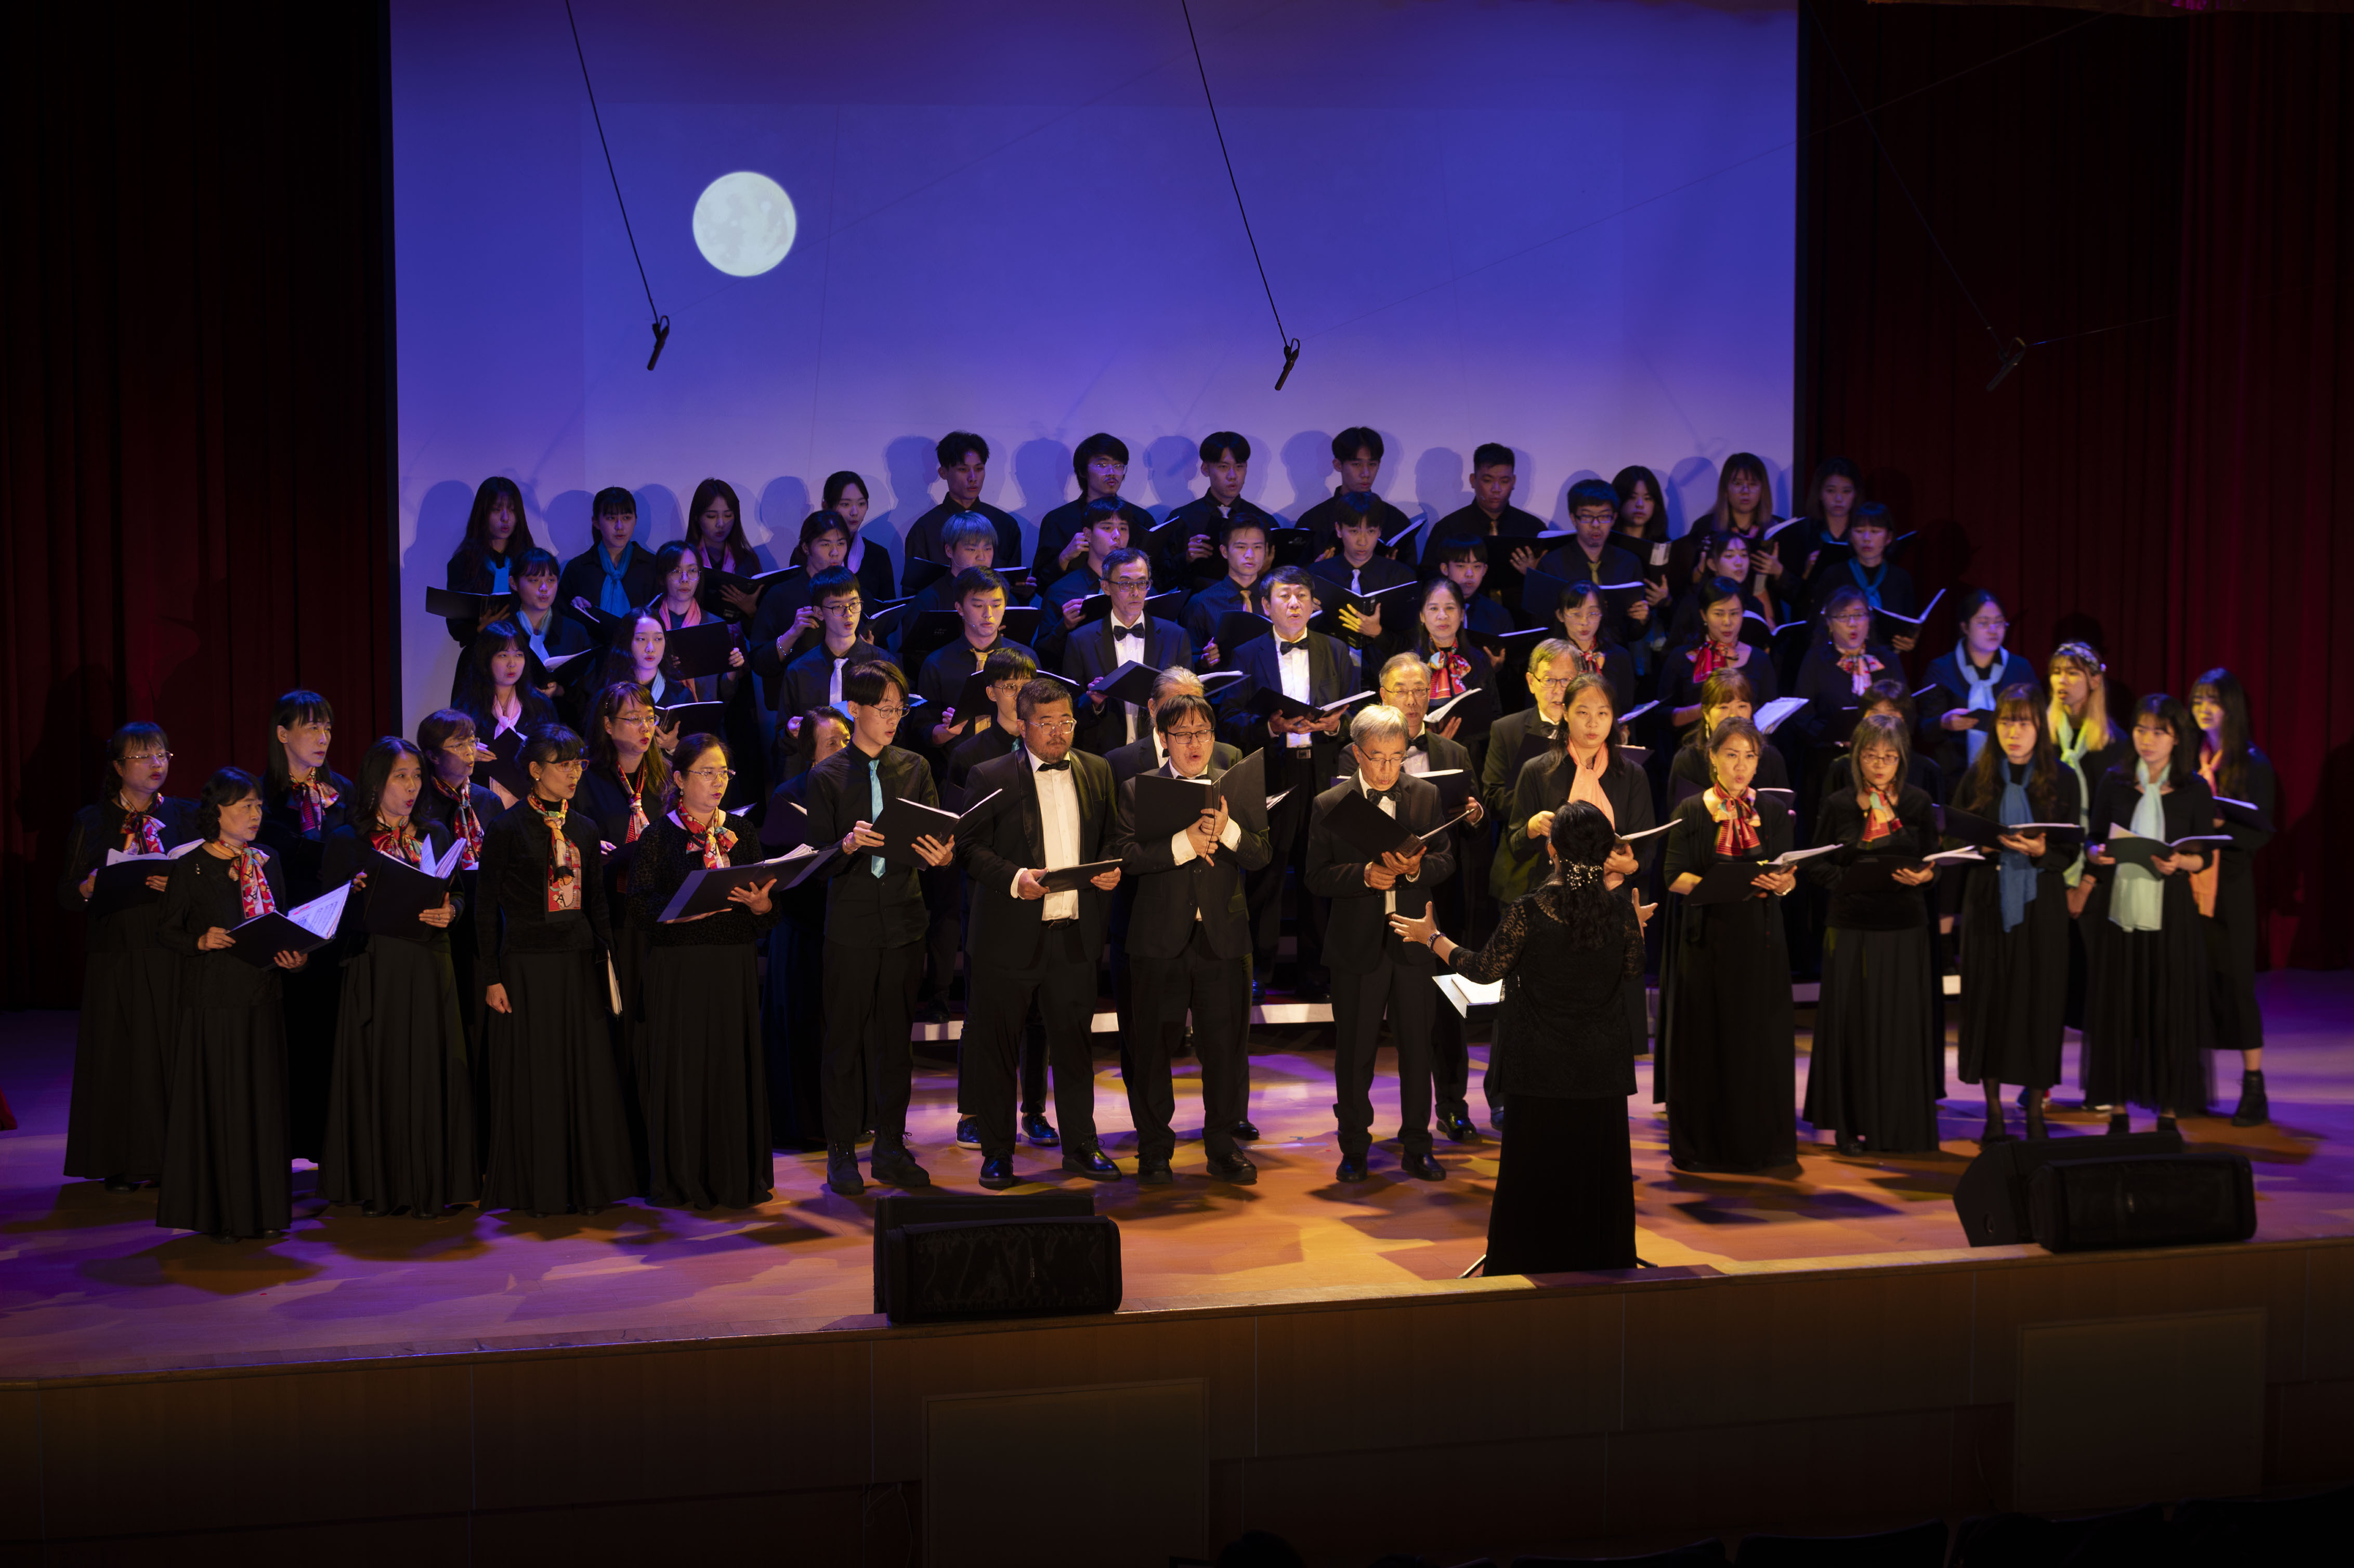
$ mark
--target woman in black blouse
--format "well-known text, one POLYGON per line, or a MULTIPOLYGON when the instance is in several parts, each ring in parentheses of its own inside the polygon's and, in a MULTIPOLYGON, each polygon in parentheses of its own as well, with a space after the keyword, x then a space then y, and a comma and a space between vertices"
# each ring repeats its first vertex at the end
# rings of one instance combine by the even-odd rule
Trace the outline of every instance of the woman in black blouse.
POLYGON ((1928 1152, 1938 1148, 1936 1107, 1943 1089, 1943 1041, 1935 1031, 1931 998, 1935 983, 1922 888, 1935 879, 1935 870, 1918 863, 1937 847, 1932 804, 1926 793, 1904 781, 1910 748, 1906 726, 1883 715, 1868 715, 1855 728, 1850 748, 1858 778, 1855 788, 1827 793, 1820 808, 1814 842, 1841 847, 1811 862, 1808 875, 1830 895, 1819 994, 1804 1115, 1819 1129, 1829 1128, 1841 1154, 1856 1154, 1865 1143, 1876 1153, 1928 1152))
POLYGON ((2182 1110, 2203 1115, 2208 1098, 2206 1052, 2212 1044, 2210 964, 2193 892, 2193 874, 2211 863, 2214 843, 2193 843, 2156 858, 2148 868, 2116 862, 2106 842, 2128 833, 2168 842, 2217 832, 2213 795, 2195 767, 2196 737, 2190 714, 2178 699, 2156 693, 2137 704, 2129 738, 2135 759, 2114 766, 2097 779, 2089 815, 2087 874, 2097 884, 2082 917, 2091 962, 2084 1035, 2084 1078, 2086 1101, 2111 1106, 2110 1131, 2129 1131, 2128 1105, 2157 1110, 2159 1130, 2171 1129, 2182 1110))
POLYGON ((456 886, 460 913, 448 930, 448 947, 468 1042, 477 1137, 475 1169, 481 1169, 485 1120, 481 1112, 490 1098, 482 989, 476 977, 478 873, 487 825, 515 802, 503 800, 492 789, 473 780, 479 740, 472 718, 454 709, 441 709, 420 720, 416 737, 429 777, 414 812, 420 822, 439 823, 461 848, 456 886))
POLYGON ((2278 785, 2266 755, 2252 744, 2245 691, 2228 669, 2218 667, 2202 673, 2190 690, 2190 713, 2200 734, 2198 771, 2217 800, 2218 832, 2227 839, 2207 868, 2192 874, 2192 886, 2213 971, 2211 991, 2217 1046, 2239 1052, 2243 1070, 2241 1099, 2232 1119, 2234 1126, 2255 1126, 2268 1121, 2268 1105, 2262 1066, 2263 1024, 2253 986, 2261 926, 2253 867, 2253 857, 2273 837, 2278 785))
POLYGON ((760 575, 762 567, 744 531, 737 493, 725 482, 708 477, 697 485, 688 509, 688 538, 683 548, 692 552, 701 569, 703 602, 714 615, 734 621, 747 621, 758 609, 758 597, 750 590, 724 586, 712 575, 723 572, 748 578, 760 575))
POLYGON ((73 818, 58 896, 67 912, 88 914, 84 971, 64 1167, 65 1175, 102 1179, 108 1192, 128 1192, 163 1171, 171 1047, 179 1022, 180 959, 156 941, 170 862, 156 860, 132 865, 99 883, 111 853, 156 857, 197 840, 195 802, 162 795, 172 758, 165 732, 152 723, 132 723, 117 730, 108 743, 101 798, 73 818))
POLYGON ((1437 934, 1431 916, 1392 916, 1391 926, 1406 940, 1425 943, 1465 980, 1503 985, 1488 1078, 1510 1115, 1490 1216, 1484 1271, 1489 1277, 1637 1267, 1627 1105, 1636 1085, 1625 1039, 1626 995, 1641 990, 1642 949, 1639 916, 1605 866, 1622 851, 1615 828, 1600 810, 1580 799, 1553 814, 1546 849, 1556 868, 1547 883, 1509 906, 1487 945, 1475 954, 1437 934))
POLYGON ((256 844, 265 817, 261 782, 239 769, 225 768, 213 775, 199 796, 195 825, 203 847, 177 860, 167 881, 156 939, 186 960, 181 984, 182 1014, 173 1053, 173 1083, 157 1225, 208 1233, 218 1242, 283 1234, 291 1224, 287 1033, 279 977, 305 969, 306 956, 284 950, 258 964, 235 952, 231 931, 249 918, 290 908, 289 888, 277 857, 256 844))
POLYGON ((330 1203, 358 1203, 371 1218, 408 1209, 419 1219, 439 1219, 452 1203, 472 1202, 478 1195, 474 1102, 465 1028, 451 955, 451 928, 462 906, 454 891, 418 914, 394 916, 371 890, 387 857, 419 868, 443 856, 454 842, 447 828, 419 817, 417 809, 425 787, 423 754, 405 739, 387 736, 364 756, 347 821, 328 836, 323 876, 330 885, 351 884, 337 943, 347 958, 319 1190, 330 1203))
POLYGON ((1695 593, 1704 635, 1695 641, 1674 649, 1664 661, 1659 698, 1678 731, 1699 720, 1701 686, 1720 669, 1738 670, 1749 679, 1757 702, 1771 702, 1778 694, 1775 672, 1764 650, 1744 641, 1744 596, 1741 585, 1722 577, 1704 581, 1695 593))
POLYGON ((773 1191, 773 1161, 755 948, 779 914, 770 896, 775 876, 733 889, 724 907, 664 922, 663 914, 693 872, 755 863, 763 858, 750 825, 721 809, 733 777, 732 757, 716 736, 686 736, 674 758, 673 805, 641 839, 627 886, 632 921, 649 933, 644 991, 644 1109, 651 1174, 649 1194, 657 1204, 743 1209, 768 1201, 773 1191))
POLYGON ((1601 636, 1606 610, 1599 590, 1591 581, 1580 581, 1563 588, 1553 617, 1572 650, 1573 673, 1599 674, 1611 687, 1614 711, 1623 712, 1634 705, 1635 673, 1631 658, 1624 647, 1601 636))
POLYGON ((1779 901, 1797 885, 1794 869, 1766 863, 1793 847, 1792 812, 1780 796, 1760 796, 1752 786, 1765 745, 1749 720, 1721 720, 1709 742, 1712 787, 1677 807, 1667 837, 1663 873, 1680 904, 1675 959, 1662 968, 1669 990, 1663 1000, 1664 1070, 1672 1162, 1687 1171, 1756 1172, 1795 1165, 1795 1030, 1787 947, 1779 901), (1745 894, 1732 900, 1691 903, 1707 872, 1726 860, 1752 863, 1745 894))
MULTIPOLYGON (((2004 1139, 2001 1086, 2014 1083, 2025 1087, 2026 1137, 2045 1137, 2044 1100, 2061 1073, 2071 926, 2062 871, 2075 859, 2075 844, 2055 842, 2040 831, 2003 833, 2000 847, 1979 864, 1967 866, 1958 921, 1962 962, 1959 1077, 1983 1086, 1987 1108, 1983 1144, 2004 1139)), ((2007 687, 1996 697, 1988 743, 1957 785, 1956 803, 1962 810, 2006 827, 2031 823, 2076 824, 2081 816, 2074 775, 2058 762, 2046 728, 2042 702, 2035 686, 2022 682, 2007 687)))
POLYGON ((1410 647, 1430 670, 1430 704, 1437 707, 1468 693, 1477 693, 1458 705, 1437 727, 1445 736, 1459 740, 1471 754, 1471 766, 1476 772, 1484 761, 1487 735, 1500 711, 1495 667, 1487 652, 1474 641, 1466 624, 1467 601, 1458 585, 1443 576, 1423 584, 1410 647))
POLYGON ((822 509, 837 516, 849 535, 849 544, 843 564, 859 578, 863 597, 869 605, 879 605, 896 598, 896 578, 889 549, 862 531, 871 504, 863 478, 854 471, 837 471, 827 477, 822 493, 822 509))
POLYGON ((511 730, 521 737, 557 719, 555 706, 534 683, 546 677, 530 648, 527 633, 516 620, 498 620, 486 627, 471 644, 460 673, 452 706, 470 716, 478 740, 486 746, 511 730))
MULTIPOLYGON (((1669 810, 1709 789, 1712 781, 1707 741, 1724 720, 1735 718, 1755 724, 1755 691, 1746 675, 1737 670, 1722 670, 1712 675, 1700 689, 1701 717, 1684 744, 1678 747, 1669 764, 1669 810)), ((1787 762, 1770 738, 1761 734, 1761 748, 1753 787, 1787 796, 1791 789, 1787 762)))
MULTIPOLYGON (((823 989, 827 879, 813 875, 775 896, 780 916, 769 931, 764 1000, 765 1062, 771 1137, 776 1148, 807 1151, 824 1148, 821 1072, 823 1041, 823 989)), ((783 853, 806 841, 809 770, 849 744, 853 722, 839 707, 822 706, 808 710, 788 727, 796 766, 769 798, 760 833, 763 850, 770 855, 783 853)))
MULTIPOLYGON (((535 546, 519 490, 514 480, 493 475, 478 486, 461 541, 446 564, 445 586, 451 589, 502 598, 514 592, 514 564, 535 546)), ((503 612, 503 607, 494 601, 477 620, 453 618, 446 622, 452 639, 462 645, 471 642, 478 631, 503 612)))
POLYGON ((622 1081, 614 1055, 609 1008, 610 935, 595 829, 570 809, 584 767, 584 747, 576 733, 553 725, 529 737, 521 758, 533 787, 525 801, 499 817, 486 832, 479 885, 477 971, 484 982, 493 1084, 484 1208, 522 1208, 535 1218, 557 1213, 593 1213, 631 1190, 632 1154, 622 1081))
MULTIPOLYGON (((321 694, 299 689, 281 695, 273 710, 266 749, 263 813, 259 842, 270 852, 292 905, 306 904, 324 891, 321 870, 324 837, 343 823, 352 783, 326 765, 334 730, 333 707, 321 694)), ((323 1154, 326 1104, 340 1006, 341 969, 335 963, 323 961, 305 966, 283 984, 285 1060, 292 1146, 294 1157, 316 1161, 323 1154)))
POLYGON ((641 1044, 634 1035, 642 1018, 642 988, 647 933, 630 913, 625 892, 638 842, 663 810, 672 790, 672 771, 666 747, 657 743, 659 716, 647 688, 624 681, 603 688, 590 711, 587 768, 580 779, 574 812, 588 822, 599 842, 615 973, 621 995, 627 1059, 637 1065, 641 1044))

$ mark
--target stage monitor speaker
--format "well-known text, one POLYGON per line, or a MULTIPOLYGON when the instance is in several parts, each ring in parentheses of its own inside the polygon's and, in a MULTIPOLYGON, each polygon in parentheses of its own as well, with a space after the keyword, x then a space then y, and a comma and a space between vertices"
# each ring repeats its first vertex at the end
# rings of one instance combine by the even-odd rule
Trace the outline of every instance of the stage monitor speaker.
POLYGON ((2050 1161, 2177 1154, 2184 1149, 2179 1131, 2010 1140, 1988 1146, 1961 1174, 1953 1195, 1957 1216, 1970 1245, 2024 1245, 2034 1241, 2029 1210, 2029 1185, 2035 1172, 2050 1161))
POLYGON ((873 1259, 875 1310, 896 1323, 1115 1311, 1122 1297, 1119 1234, 1113 1221, 1095 1216, 1092 1192, 1012 1195, 929 1193, 878 1199, 873 1259))
POLYGON ((2234 1151, 2052 1161, 2042 1165, 2030 1182, 2031 1224, 2034 1242, 2053 1252, 2194 1245, 2251 1239, 2257 1230, 2253 1176, 2248 1158, 2234 1151))

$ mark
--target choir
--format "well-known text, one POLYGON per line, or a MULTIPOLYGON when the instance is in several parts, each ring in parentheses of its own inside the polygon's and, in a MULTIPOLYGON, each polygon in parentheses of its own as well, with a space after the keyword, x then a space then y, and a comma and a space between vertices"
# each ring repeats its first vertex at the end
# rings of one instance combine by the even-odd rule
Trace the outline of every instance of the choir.
POLYGON ((2068 1025, 2082 1030, 2084 1099, 2116 1128, 2205 1111, 2211 1049, 2241 1053, 2240 1125, 2265 1120, 2252 857, 2271 836, 2276 793, 2238 680, 2221 668, 2116 715, 2100 652, 2065 641, 2036 673, 1995 590, 1955 588, 1958 642, 1907 677, 1924 624, 1897 523, 1840 458, 1817 469, 1801 518, 1776 518, 1763 461, 1727 459, 1715 504, 1670 543, 1659 481, 1640 466, 1570 487, 1564 528, 1516 509, 1511 448, 1474 452, 1471 506, 1418 524, 1375 494, 1384 443, 1363 427, 1334 439, 1332 495, 1289 521, 1243 500, 1252 448, 1230 430, 1201 441, 1205 494, 1160 518, 1121 496, 1129 449, 1108 433, 1079 443, 1076 500, 1047 514, 1025 567, 1019 521, 980 502, 991 450, 967 431, 937 445, 947 499, 905 529, 902 560, 865 536, 866 482, 835 472, 782 567, 762 562, 727 483, 697 485, 682 540, 646 548, 628 490, 597 493, 588 549, 565 562, 536 543, 513 482, 484 481, 435 605, 463 651, 449 707, 366 748, 355 783, 328 768, 334 712, 320 693, 290 691, 269 716, 260 778, 229 768, 175 800, 163 730, 129 723, 109 741, 97 800, 74 818, 59 899, 89 921, 67 1171, 122 1191, 160 1182, 159 1224, 234 1239, 285 1230, 292 1160, 314 1160, 327 1201, 432 1219, 458 1204, 585 1214, 620 1199, 739 1209, 772 1196, 772 1150, 825 1149, 832 1191, 930 1183, 907 1136, 913 1023, 945 1021, 961 986, 958 1139, 979 1148, 982 1187, 1013 1186, 1023 1139, 1088 1180, 1123 1179, 1097 1120, 1090 1035, 1098 991, 1115 998, 1138 1181, 1172 1181, 1172 1053, 1199 1060, 1210 1181, 1254 1181, 1246 1037, 1251 1003, 1273 990, 1332 1004, 1338 1181, 1371 1174, 1374 1048, 1396 1047, 1403 1172, 1444 1181, 1437 1143, 1473 1141, 1462 983, 1500 985, 1485 1099, 1521 1187, 1496 1213, 1505 1254, 1616 1260, 1627 1248, 1623 1099, 1647 1051, 1680 1170, 1771 1172, 1797 1160, 1794 975, 1820 975, 1802 1118, 1845 1156, 1932 1150, 1946 1075, 1945 973, 1960 973, 1958 1076, 1984 1093, 1986 1142, 2006 1138, 2005 1085, 2041 1137, 2068 1025))

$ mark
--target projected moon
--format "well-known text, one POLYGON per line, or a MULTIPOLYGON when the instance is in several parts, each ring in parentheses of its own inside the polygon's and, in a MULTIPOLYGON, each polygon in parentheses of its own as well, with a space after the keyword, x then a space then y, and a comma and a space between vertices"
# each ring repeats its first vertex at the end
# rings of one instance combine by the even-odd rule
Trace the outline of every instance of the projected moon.
POLYGON ((790 196, 777 183, 758 172, 741 171, 724 175, 705 187, 696 201, 693 216, 693 231, 699 251, 713 267, 734 277, 754 277, 772 270, 788 255, 797 234, 797 215, 790 196))

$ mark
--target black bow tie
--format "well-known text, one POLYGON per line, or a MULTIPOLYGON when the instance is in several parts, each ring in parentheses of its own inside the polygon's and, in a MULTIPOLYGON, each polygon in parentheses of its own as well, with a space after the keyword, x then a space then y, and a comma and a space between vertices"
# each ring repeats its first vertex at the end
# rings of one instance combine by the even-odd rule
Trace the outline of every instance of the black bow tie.
POLYGON ((1376 806, 1392 799, 1395 792, 1395 786, 1389 789, 1365 790, 1365 798, 1376 806))
POLYGON ((1428 735, 1426 731, 1412 737, 1407 743, 1409 749, 1428 753, 1428 735))
POLYGON ((1066 758, 1062 760, 1048 762, 1040 762, 1036 765, 1038 771, 1068 771, 1071 766, 1070 761, 1066 758))
POLYGON ((1298 641, 1285 642, 1278 641, 1278 656, 1305 652, 1307 645, 1304 638, 1298 641))
POLYGON ((1112 626, 1111 636, 1116 641, 1131 638, 1140 641, 1144 639, 1144 630, 1141 622, 1134 626, 1122 626, 1116 623, 1112 626))

